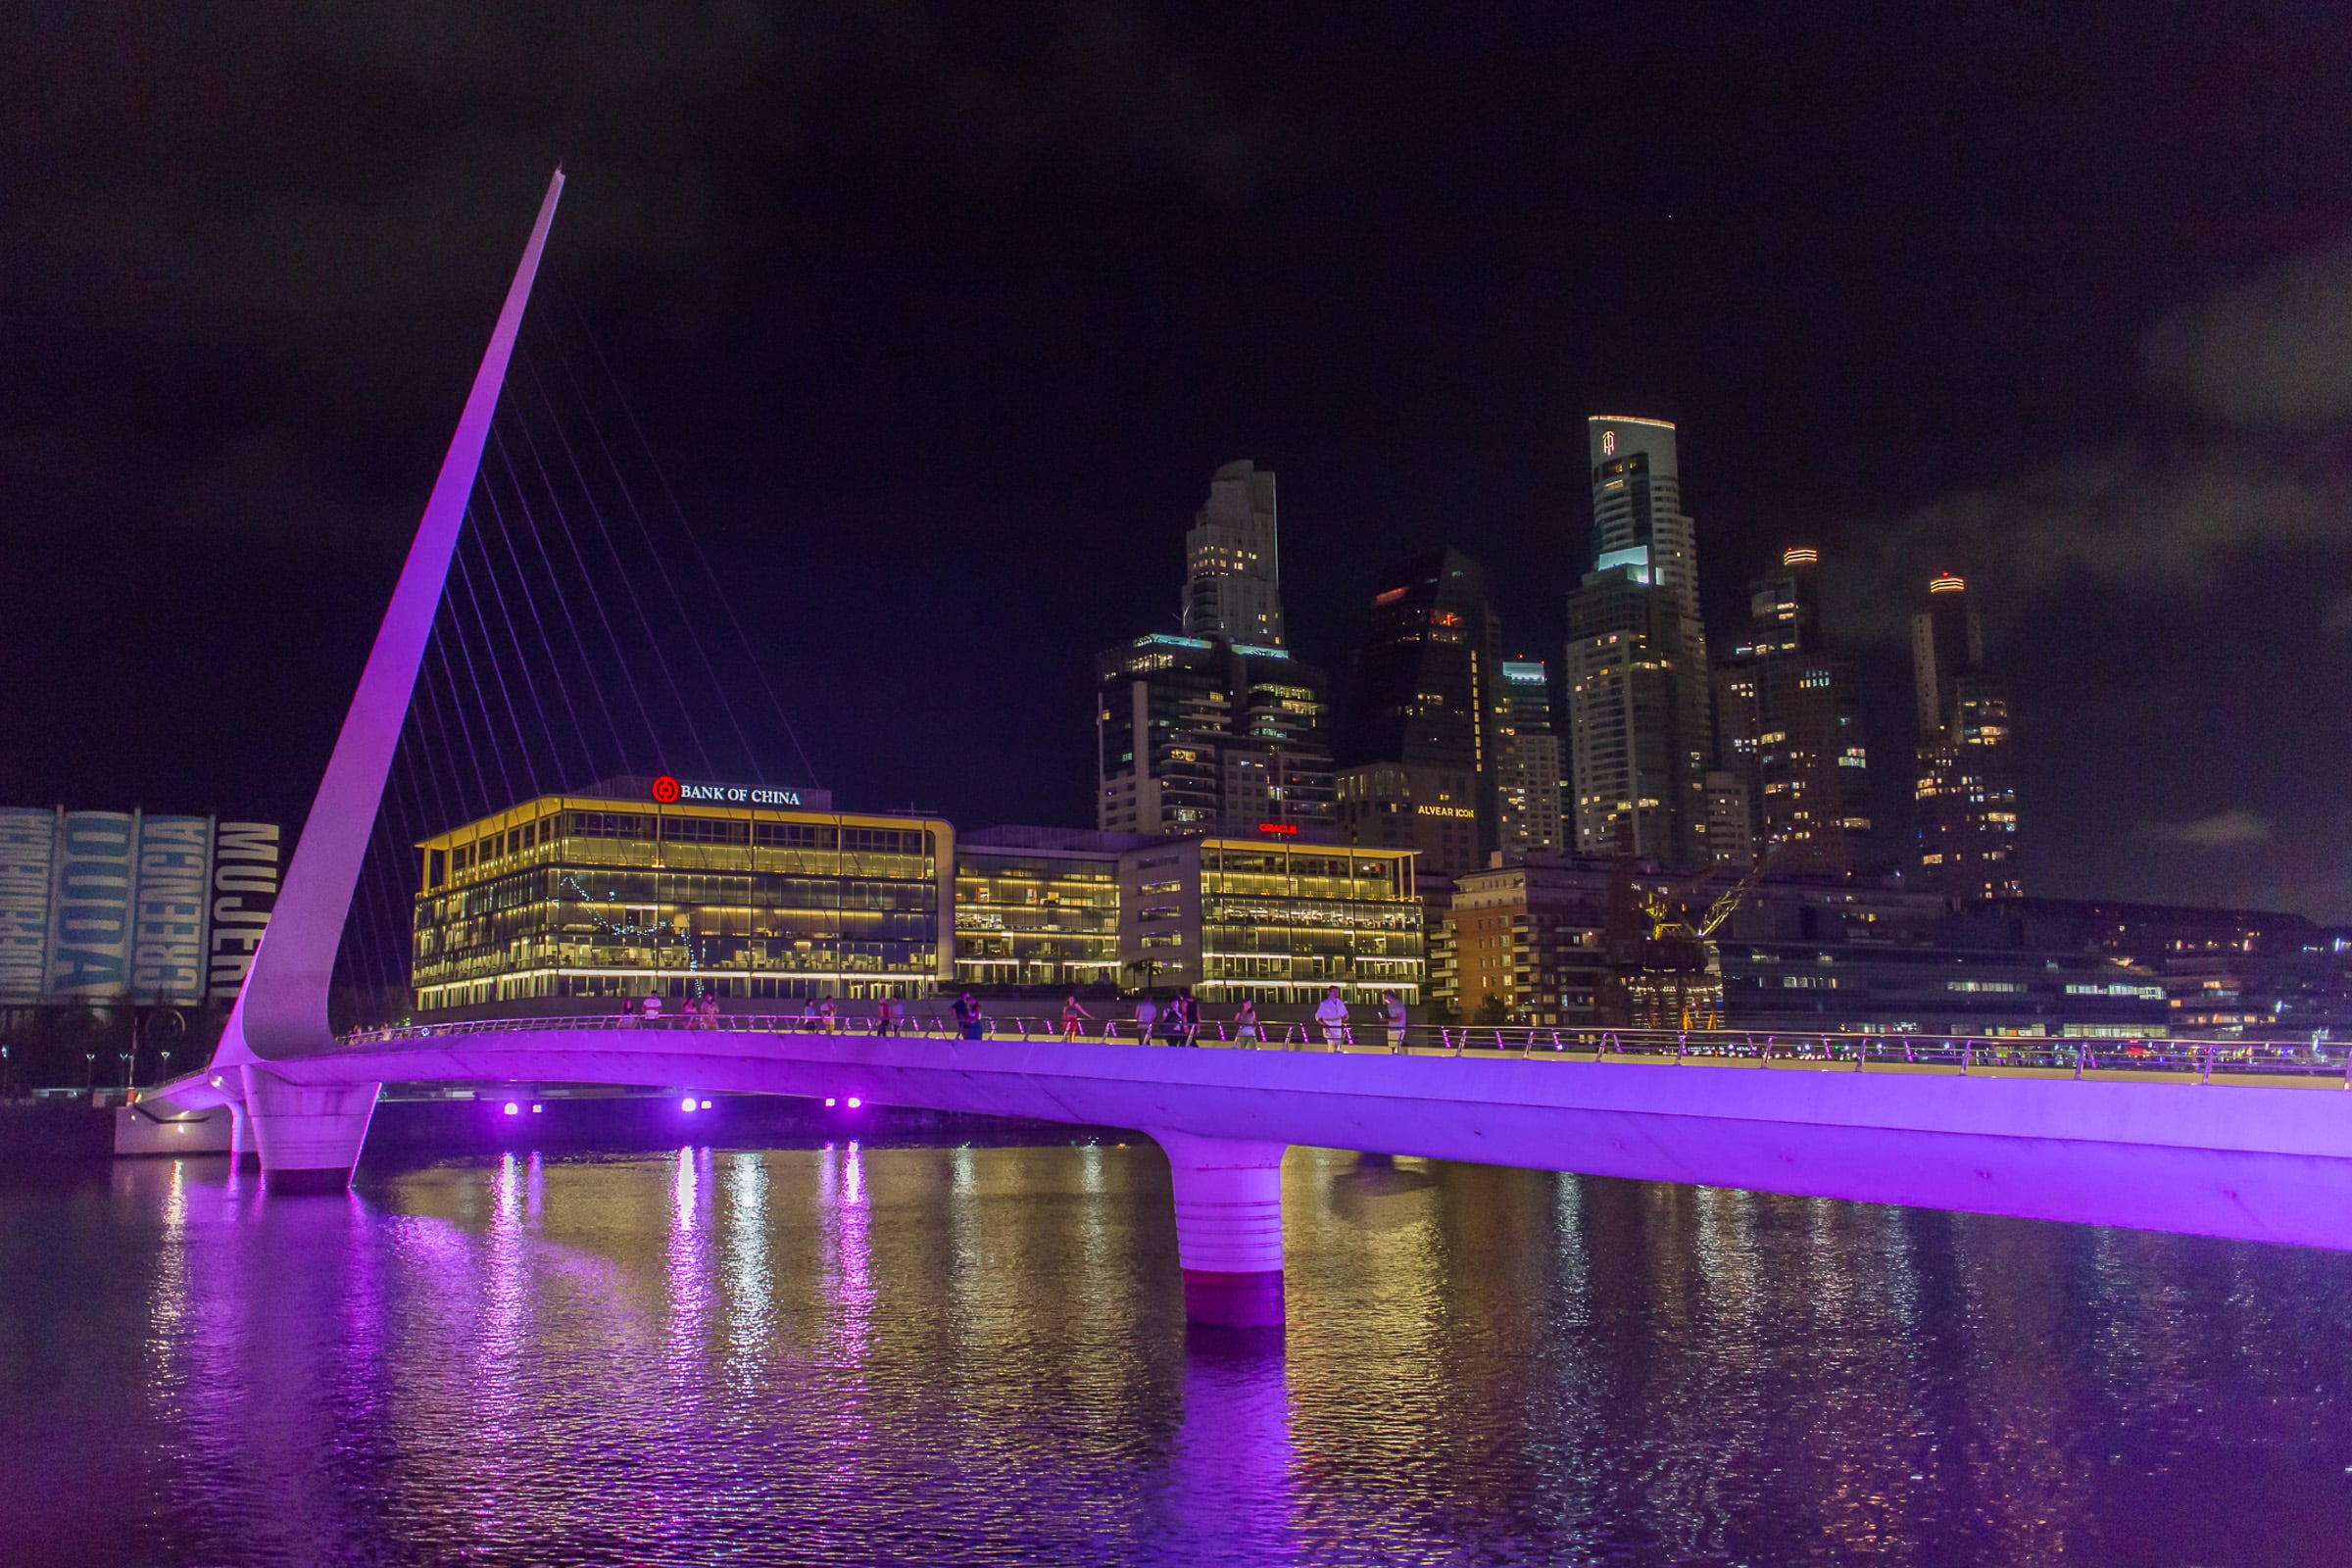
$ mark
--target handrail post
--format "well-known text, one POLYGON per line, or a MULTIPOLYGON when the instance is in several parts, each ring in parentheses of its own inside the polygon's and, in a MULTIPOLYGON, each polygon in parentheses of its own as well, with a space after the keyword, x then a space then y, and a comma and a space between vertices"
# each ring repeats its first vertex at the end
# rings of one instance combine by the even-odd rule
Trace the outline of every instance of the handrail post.
POLYGON ((1681 1065, 1688 1053, 1688 1032, 1678 1033, 1677 1064, 1681 1065))
POLYGON ((2214 1065, 2214 1045, 2209 1041, 2204 1044, 2202 1072, 2199 1080, 2200 1084, 2210 1084, 2214 1065))
POLYGON ((2084 1065, 2084 1059, 2087 1053, 2087 1047, 2080 1043, 2077 1048, 2075 1068, 2073 1076, 2076 1081, 2080 1081, 2083 1075, 2084 1065))

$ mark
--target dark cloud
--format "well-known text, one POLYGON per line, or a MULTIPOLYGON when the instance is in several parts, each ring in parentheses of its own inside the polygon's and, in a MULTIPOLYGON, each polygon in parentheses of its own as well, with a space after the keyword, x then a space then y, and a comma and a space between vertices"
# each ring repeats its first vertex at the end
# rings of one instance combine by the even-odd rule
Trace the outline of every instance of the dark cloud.
POLYGON ((2297 257, 2246 284, 2220 293, 2169 315, 2152 328, 2143 342, 2144 363, 2156 383, 2206 413, 2232 423, 2251 426, 2327 424, 2352 416, 2352 241, 2297 257))
POLYGON ((1958 570, 1982 587, 2001 621, 2038 614, 2051 596, 2102 588, 2132 593, 2198 594, 2222 578, 2226 562, 2278 548, 2308 555, 2322 568, 2342 566, 2341 548, 2352 541, 2352 477, 2325 459, 2255 453, 2239 443, 2227 451, 2166 459, 2132 446, 2062 463, 1999 484, 1941 497, 1887 523, 1859 531, 1866 547, 1849 565, 1840 603, 1853 605, 1855 633, 1885 639, 1901 633, 1908 609, 1930 574, 1958 570))
POLYGON ((2234 849, 2270 841, 2274 832, 2272 820, 2258 812, 2242 808, 2231 808, 2205 817, 2180 822, 2141 822, 2140 831, 2147 837, 2169 845, 2200 849, 2234 849))

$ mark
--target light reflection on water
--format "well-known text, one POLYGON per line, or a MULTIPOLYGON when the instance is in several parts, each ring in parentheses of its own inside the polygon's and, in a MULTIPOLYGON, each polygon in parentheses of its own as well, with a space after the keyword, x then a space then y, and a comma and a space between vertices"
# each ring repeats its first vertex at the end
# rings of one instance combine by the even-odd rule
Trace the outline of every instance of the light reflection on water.
POLYGON ((878 1149, 850 1145, 545 1162, 537 1153, 369 1174, 350 1200, 268 1200, 214 1159, 118 1163, 103 1177, 0 1191, 0 1561, 13 1563, 659 1562, 1467 1562, 2315 1563, 2346 1560, 2352 1515, 2352 1256, 1744 1195, 1297 1151, 1286 1169, 1292 1323, 1286 1334, 1186 1331, 1162 1161, 1152 1148, 878 1149))

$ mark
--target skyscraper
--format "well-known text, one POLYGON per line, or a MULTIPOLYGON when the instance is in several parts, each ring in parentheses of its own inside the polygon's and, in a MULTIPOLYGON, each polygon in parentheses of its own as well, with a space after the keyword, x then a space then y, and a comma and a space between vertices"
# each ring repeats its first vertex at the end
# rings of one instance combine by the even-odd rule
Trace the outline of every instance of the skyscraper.
POLYGON ((1340 824, 1355 843, 1394 844, 1402 837, 1423 850, 1422 870, 1447 876, 1475 868, 1494 846, 1493 771, 1495 753, 1494 629, 1482 566, 1446 547, 1410 558, 1385 572, 1369 608, 1354 661, 1352 697, 1341 757, 1348 765, 1339 790, 1340 824))
POLYGON ((1663 420, 1597 416, 1587 422, 1593 503, 1592 566, 1569 597, 1570 637, 1565 657, 1576 850, 1609 854, 1617 845, 1617 819, 1627 817, 1635 854, 1684 867, 1707 863, 1705 776, 1712 748, 1704 641, 1699 617, 1693 522, 1682 512, 1675 425, 1663 420))
POLYGON ((1110 831, 1191 834, 1253 830, 1258 822, 1327 826, 1334 810, 1328 684, 1322 671, 1294 661, 1282 642, 1273 478, 1245 460, 1221 467, 1187 538, 1187 578, 1181 603, 1186 634, 1152 633, 1097 655, 1098 827, 1110 831))
POLYGON ((2011 728, 2006 696, 1984 670, 1981 620, 1962 578, 1946 573, 1930 582, 1927 608, 1913 616, 1913 641, 1920 736, 1917 791, 1920 870, 1927 884, 1958 898, 2014 898, 2022 894, 2017 846, 2017 814, 2010 761, 2011 728))
POLYGON ((1852 664, 1835 650, 1825 628, 1818 578, 1819 553, 1807 547, 1786 550, 1780 567, 1750 585, 1750 619, 1746 635, 1714 667, 1719 764, 1740 777, 1749 806, 1750 834, 1759 847, 1772 847, 1776 870, 1840 875, 1866 868, 1870 828, 1866 747, 1857 676, 1852 664))
POLYGON ((1250 460, 1239 460, 1219 467, 1186 540, 1188 572, 1182 603, 1182 628, 1190 636, 1226 638, 1244 644, 1281 648, 1286 640, 1280 596, 1275 473, 1256 470, 1250 460))
POLYGON ((1552 854, 1562 850, 1562 754, 1560 737, 1553 732, 1548 675, 1544 662, 1523 660, 1501 662, 1502 719, 1496 738, 1495 795, 1497 846, 1508 858, 1532 853, 1552 854))

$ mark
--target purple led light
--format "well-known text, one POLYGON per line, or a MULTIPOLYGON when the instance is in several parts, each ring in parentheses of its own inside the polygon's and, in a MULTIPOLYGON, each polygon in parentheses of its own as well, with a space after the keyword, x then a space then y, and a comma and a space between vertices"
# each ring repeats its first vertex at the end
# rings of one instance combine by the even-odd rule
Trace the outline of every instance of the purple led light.
POLYGON ((859 1097, 853 1096, 848 1098, 847 1102, 848 1108, 855 1109, 861 1107, 862 1102, 859 1097))
POLYGON ((518 1106, 516 1102, 509 1102, 503 1105, 503 1113, 510 1116, 517 1115, 518 1111, 518 1106))
POLYGON ((700 1108, 707 1110, 712 1108, 712 1102, 707 1099, 700 1102, 700 1108))
POLYGON ((530 1106, 532 1114, 538 1114, 543 1113, 544 1106, 539 1103, 534 1103, 530 1106))
POLYGON ((682 1111, 689 1112, 696 1110, 698 1103, 697 1100, 691 1097, 687 1097, 680 1102, 680 1107, 682 1111))
POLYGON ((834 1107, 837 1103, 836 1098, 832 1097, 828 1097, 823 1101, 826 1107, 834 1107))

